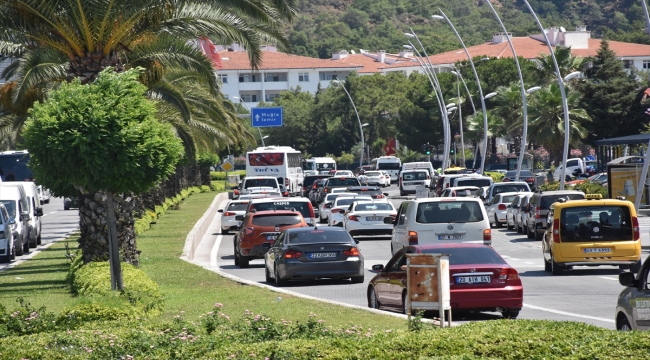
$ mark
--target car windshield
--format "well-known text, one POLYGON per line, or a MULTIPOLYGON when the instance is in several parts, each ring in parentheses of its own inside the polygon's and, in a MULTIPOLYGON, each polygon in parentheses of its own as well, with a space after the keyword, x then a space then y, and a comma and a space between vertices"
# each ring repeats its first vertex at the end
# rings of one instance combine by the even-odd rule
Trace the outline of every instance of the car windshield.
POLYGON ((540 206, 541 210, 548 210, 553 203, 557 202, 561 199, 569 200, 573 200, 584 199, 584 194, 563 194, 561 195, 545 195, 541 197, 540 206))
POLYGON ((358 186, 359 184, 358 180, 355 178, 333 178, 329 180, 327 184, 328 187, 337 186, 341 187, 344 186, 358 186))
POLYGON ((625 206, 591 206, 587 207, 572 207, 563 209, 560 218, 560 234, 562 242, 582 242, 605 241, 628 241, 633 239, 633 232, 631 218, 629 208, 625 206))
POLYGON ((385 203, 368 203, 364 204, 357 204, 354 209, 356 211, 371 211, 388 210, 392 210, 394 209, 391 204, 385 203))
POLYGON ((399 170, 401 166, 401 164, 397 162, 378 162, 377 165, 377 170, 399 170))
POLYGON ((10 200, 0 200, 0 201, 5 207, 10 217, 11 218, 15 219, 16 215, 16 201, 10 200))
POLYGON ((310 231, 295 231, 289 233, 287 243, 290 244, 323 243, 342 243, 349 244, 352 242, 346 231, 328 231, 315 229, 310 231))
POLYGON ((251 210, 254 209, 257 211, 274 210, 294 210, 300 212, 304 218, 311 218, 311 213, 308 201, 284 201, 281 200, 277 201, 273 201, 251 204, 251 210))
POLYGON ((230 203, 227 209, 229 211, 246 211, 247 207, 248 207, 248 203, 247 202, 245 203, 230 203))
POLYGON ((505 195, 507 196, 502 196, 501 203, 510 204, 516 196, 517 195, 505 195))
POLYGON ((403 182, 404 181, 424 180, 426 180, 427 176, 427 172, 404 172, 402 175, 403 182))
POLYGON ((277 180, 273 179, 246 179, 245 182, 245 189, 252 187, 269 187, 276 188, 278 187, 277 180))
POLYGON ((303 184, 307 185, 308 184, 313 184, 314 182, 314 181, 322 179, 328 177, 326 177, 322 175, 315 175, 317 176, 311 175, 313 176, 306 176, 304 179, 303 184))
POLYGON ((493 190, 493 195, 506 192, 526 192, 530 191, 529 187, 527 185, 523 184, 508 184, 510 185, 505 185, 495 186, 493 190))
POLYGON ((445 248, 423 250, 422 253, 429 254, 438 254, 442 253, 449 254, 449 265, 483 264, 507 264, 494 250, 489 247, 460 247, 456 248, 452 247, 443 247, 445 248))
POLYGON ((465 197, 469 196, 476 195, 475 193, 476 189, 456 189, 452 191, 452 196, 461 197, 465 197))
POLYGON ((456 179, 452 179, 453 184, 451 185, 456 186, 471 186, 482 187, 491 185, 490 179, 480 178, 460 178, 456 179))
POLYGON ((480 203, 475 201, 460 200, 462 201, 448 201, 426 202, 420 203, 417 209, 416 222, 421 223, 455 223, 478 222, 483 221, 483 216, 480 203))
POLYGON ((302 217, 298 215, 287 215, 271 214, 266 215, 258 215, 253 217, 252 222, 253 225, 262 226, 275 226, 277 225, 282 226, 286 226, 295 225, 301 223, 302 217))
POLYGON ((353 192, 365 195, 377 195, 382 194, 381 190, 377 188, 356 188, 352 189, 347 189, 353 192))
POLYGON ((363 200, 372 200, 370 197, 362 199, 357 198, 353 198, 337 199, 336 202, 335 206, 337 207, 340 206, 349 205, 356 201, 363 200))

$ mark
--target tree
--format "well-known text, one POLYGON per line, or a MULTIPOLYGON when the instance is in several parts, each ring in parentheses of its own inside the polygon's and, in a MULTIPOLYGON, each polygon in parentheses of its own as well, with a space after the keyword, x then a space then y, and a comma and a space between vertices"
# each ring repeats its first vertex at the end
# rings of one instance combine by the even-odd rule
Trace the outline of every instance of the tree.
MULTIPOLYGON (((490 151, 493 158, 496 154, 496 138, 505 136, 504 120, 500 117, 495 115, 493 110, 487 110, 488 128, 488 139, 492 136, 490 151)), ((467 117, 468 129, 469 130, 466 134, 467 139, 475 141, 478 145, 482 141, 484 136, 484 120, 482 112, 477 113, 467 117)), ((487 153, 485 156, 487 160, 487 153)))
POLYGON ((596 140, 630 135, 641 133, 647 123, 648 117, 645 113, 647 106, 641 105, 641 99, 647 84, 641 83, 637 78, 637 73, 631 69, 625 69, 622 61, 617 58, 614 52, 610 49, 607 41, 603 40, 596 56, 592 60, 594 66, 585 72, 586 79, 578 83, 577 87, 582 93, 581 107, 585 109, 593 121, 585 125, 588 131, 587 140, 592 146, 596 140))
MULTIPOLYGON (((583 71, 586 62, 584 58, 571 56, 571 47, 558 46, 555 47, 554 52, 560 73, 563 78, 567 75, 575 71, 583 71)), ((546 85, 557 81, 557 77, 553 60, 550 54, 542 53, 537 58, 536 68, 540 83, 546 85)))
MULTIPOLYGON (((101 73, 93 84, 85 85, 78 79, 62 85, 49 93, 48 100, 34 105, 24 131, 25 141, 30 153, 30 166, 40 183, 58 193, 67 192, 70 185, 84 194, 106 192, 106 203, 107 223, 93 222, 91 226, 99 227, 108 234, 109 249, 114 289, 122 287, 119 266, 120 259, 114 203, 131 193, 141 193, 151 188, 164 178, 172 173, 183 152, 181 141, 173 133, 169 125, 159 122, 155 117, 156 109, 153 103, 144 97, 146 87, 137 80, 142 72, 134 69, 121 73, 115 73, 109 68, 101 73), (74 163, 74 170, 69 169, 74 163)), ((85 257, 89 256, 88 252, 84 252, 85 257)))

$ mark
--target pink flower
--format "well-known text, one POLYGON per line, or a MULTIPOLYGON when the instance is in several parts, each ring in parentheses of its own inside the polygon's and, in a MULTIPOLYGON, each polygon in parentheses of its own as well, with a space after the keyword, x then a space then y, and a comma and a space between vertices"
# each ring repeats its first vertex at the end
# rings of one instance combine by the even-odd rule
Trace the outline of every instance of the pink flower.
POLYGON ((214 307, 221 308, 223 307, 223 304, 219 303, 215 303, 214 306, 214 307))

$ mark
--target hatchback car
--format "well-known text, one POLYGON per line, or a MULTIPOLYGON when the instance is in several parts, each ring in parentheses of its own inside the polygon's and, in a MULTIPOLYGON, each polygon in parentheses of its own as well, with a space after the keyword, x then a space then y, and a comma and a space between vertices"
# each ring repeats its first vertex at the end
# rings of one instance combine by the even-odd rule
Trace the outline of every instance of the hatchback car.
POLYGON ((221 234, 226 235, 232 230, 236 230, 241 225, 241 221, 236 221, 236 216, 240 215, 244 215, 246 213, 249 201, 247 200, 231 200, 223 209, 219 209, 218 212, 222 214, 221 221, 221 234))
POLYGON ((522 202, 526 196, 533 193, 517 193, 506 212, 506 226, 509 231, 518 227, 517 223, 518 221, 517 217, 519 213, 521 206, 522 202))
POLYGON ((341 196, 356 195, 356 193, 345 193, 342 191, 335 191, 338 190, 346 190, 344 189, 334 189, 335 193, 330 194, 326 195, 325 199, 319 206, 319 223, 323 223, 327 222, 331 208, 335 199, 341 196))
POLYGON ((501 228, 506 221, 506 216, 508 208, 514 199, 519 193, 517 192, 505 192, 496 194, 486 209, 489 220, 497 228, 501 228))
POLYGON ((314 225, 316 219, 313 207, 309 200, 301 197, 292 197, 288 198, 267 198, 251 200, 246 211, 250 212, 254 210, 258 211, 281 210, 288 210, 300 212, 303 218, 308 225, 314 225))
POLYGON ((360 235, 388 235, 392 234, 392 224, 384 224, 384 217, 396 217, 397 212, 392 204, 385 202, 363 201, 357 201, 351 204, 344 216, 343 223, 343 227, 349 232, 351 236, 360 235))
POLYGON ((619 283, 625 287, 621 292, 618 297, 615 314, 616 330, 626 331, 633 330, 650 330, 650 293, 650 255, 645 260, 641 268, 636 276, 633 272, 626 272, 619 274, 619 283))
POLYGON ((549 209, 551 205, 561 199, 566 200, 571 200, 584 199, 586 195, 582 192, 573 190, 564 190, 562 191, 543 191, 532 195, 526 210, 528 210, 529 214, 525 226, 525 230, 528 238, 534 238, 537 240, 542 240, 547 226, 546 220, 549 209))
POLYGON ((380 171, 369 171, 364 173, 368 180, 367 179, 367 184, 372 186, 372 185, 381 187, 385 187, 386 186, 386 182, 385 177, 380 171))
POLYGON ((278 286, 286 285, 289 280, 308 280, 324 278, 335 279, 351 279, 351 283, 364 283, 364 262, 356 241, 344 230, 340 228, 324 228, 296 228, 283 231, 265 255, 265 279, 267 283, 273 282, 278 286))
POLYGON ((401 249, 386 264, 372 265, 372 270, 379 273, 370 282, 367 289, 368 304, 370 308, 391 310, 406 313, 407 254, 449 254, 450 296, 450 304, 453 311, 500 311, 505 318, 517 318, 523 305, 523 286, 517 271, 512 267, 491 247, 480 244, 429 244, 409 246, 401 249))
POLYGON ((473 242, 491 245, 491 230, 486 211, 478 198, 456 198, 427 198, 403 201, 399 208, 396 219, 389 217, 384 219, 385 223, 393 223, 393 230, 391 244, 391 255, 395 253, 404 247, 411 245, 469 242, 473 242))
POLYGON ((278 210, 276 211, 260 211, 248 212, 245 216, 239 215, 235 218, 242 223, 241 228, 236 234, 233 239, 235 265, 241 268, 247 268, 251 259, 263 258, 265 254, 277 238, 281 231, 287 228, 304 227, 308 226, 299 211, 278 210))
POLYGON ((633 272, 637 272, 641 266, 641 247, 639 223, 634 205, 630 201, 614 199, 601 199, 599 194, 588 194, 586 200, 572 200, 554 203, 548 212, 547 218, 548 228, 545 233, 542 243, 542 253, 544 261, 545 269, 555 275, 562 275, 564 271, 570 269, 574 266, 593 266, 608 265, 618 266, 622 269, 630 268, 633 272))

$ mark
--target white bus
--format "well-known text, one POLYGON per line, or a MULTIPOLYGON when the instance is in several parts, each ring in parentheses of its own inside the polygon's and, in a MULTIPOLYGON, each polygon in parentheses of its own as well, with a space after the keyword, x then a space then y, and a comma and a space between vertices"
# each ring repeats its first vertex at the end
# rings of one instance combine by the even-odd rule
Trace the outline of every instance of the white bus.
POLYGON ((401 161, 398 157, 392 156, 382 156, 378 158, 372 159, 371 164, 371 168, 375 170, 382 170, 387 172, 390 176, 391 184, 398 182, 399 177, 399 173, 401 166, 401 161))
POLYGON ((302 167, 302 156, 300 152, 290 147, 284 146, 268 146, 266 147, 259 147, 252 151, 247 152, 246 161, 246 176, 272 176, 277 178, 279 184, 284 185, 289 193, 296 196, 301 195, 303 178, 302 167))
POLYGON ((303 162, 303 171, 315 171, 318 175, 322 171, 338 170, 337 169, 336 161, 330 157, 314 157, 310 159, 305 159, 303 162))

